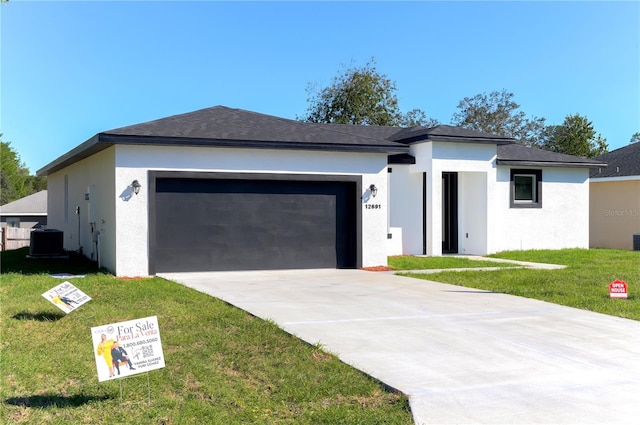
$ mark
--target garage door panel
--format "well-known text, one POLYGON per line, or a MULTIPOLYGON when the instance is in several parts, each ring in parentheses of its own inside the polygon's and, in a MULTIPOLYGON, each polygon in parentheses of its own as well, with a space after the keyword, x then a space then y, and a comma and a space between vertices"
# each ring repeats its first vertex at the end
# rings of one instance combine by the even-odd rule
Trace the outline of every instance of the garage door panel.
POLYGON ((355 183, 336 182, 244 181, 199 180, 195 182, 189 179, 158 179, 156 198, 156 268, 157 272, 184 271, 356 267, 355 214, 354 189, 355 183))

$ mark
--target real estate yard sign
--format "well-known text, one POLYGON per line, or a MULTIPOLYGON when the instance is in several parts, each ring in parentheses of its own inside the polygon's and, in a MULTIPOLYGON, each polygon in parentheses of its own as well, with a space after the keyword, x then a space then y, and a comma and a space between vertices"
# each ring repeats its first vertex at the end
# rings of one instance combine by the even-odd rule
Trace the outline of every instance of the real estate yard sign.
POLYGON ((43 297, 55 305, 63 311, 67 313, 84 304, 91 300, 91 298, 69 282, 66 281, 42 294, 43 297))
POLYGON ((610 298, 628 298, 628 291, 627 282, 623 281, 617 279, 609 284, 609 288, 610 298))
POLYGON ((129 376, 165 367, 157 316, 153 316, 134 320, 109 324, 91 328, 94 352, 99 382, 111 379, 129 376))

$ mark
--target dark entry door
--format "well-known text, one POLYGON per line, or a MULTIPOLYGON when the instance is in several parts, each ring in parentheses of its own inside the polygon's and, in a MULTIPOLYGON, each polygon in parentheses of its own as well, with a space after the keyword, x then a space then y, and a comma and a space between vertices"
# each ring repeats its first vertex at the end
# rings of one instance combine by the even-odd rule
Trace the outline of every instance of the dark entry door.
POLYGON ((442 210, 442 253, 458 253, 458 175, 454 172, 442 172, 442 193, 443 197, 442 202, 443 209, 442 210))
POLYGON ((328 181, 257 180, 158 178, 156 182, 155 268, 157 272, 332 268, 353 268, 357 267, 356 184, 352 182, 328 181))

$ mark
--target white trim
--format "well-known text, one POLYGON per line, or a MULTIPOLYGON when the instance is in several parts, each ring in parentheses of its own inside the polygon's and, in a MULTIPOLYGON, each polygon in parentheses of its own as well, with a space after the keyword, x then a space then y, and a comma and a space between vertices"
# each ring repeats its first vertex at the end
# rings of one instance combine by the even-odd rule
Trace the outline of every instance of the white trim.
POLYGON ((640 181, 640 175, 634 175, 636 176, 631 176, 609 177, 600 178, 596 177, 592 177, 588 180, 593 183, 604 182, 628 181, 640 181))

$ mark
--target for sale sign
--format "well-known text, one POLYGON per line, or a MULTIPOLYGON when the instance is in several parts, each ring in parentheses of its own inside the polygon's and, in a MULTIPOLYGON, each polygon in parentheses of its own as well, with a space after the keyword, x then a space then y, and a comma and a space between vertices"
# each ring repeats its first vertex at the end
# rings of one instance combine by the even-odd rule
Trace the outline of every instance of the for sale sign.
POLYGON ((86 303, 92 299, 89 296, 73 285, 70 282, 66 281, 42 294, 42 296, 64 312, 67 313, 86 303))
POLYGON ((609 284, 609 288, 610 298, 628 298, 628 291, 627 282, 623 281, 617 279, 609 284))
POLYGON ((165 367, 165 363, 161 344, 160 333, 156 316, 110 324, 91 328, 94 351, 99 382, 111 379, 124 377, 165 367))

